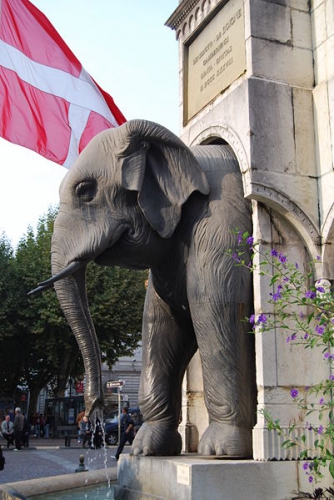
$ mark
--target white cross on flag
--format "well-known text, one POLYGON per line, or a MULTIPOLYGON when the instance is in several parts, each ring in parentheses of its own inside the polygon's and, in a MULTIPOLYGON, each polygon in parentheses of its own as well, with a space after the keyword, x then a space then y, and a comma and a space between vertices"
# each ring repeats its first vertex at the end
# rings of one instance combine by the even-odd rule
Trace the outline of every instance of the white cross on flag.
POLYGON ((103 91, 86 71, 45 16, 32 4, 27 0, 0 0, 0 136, 11 142, 31 149, 50 160, 69 168, 78 155, 92 138, 103 130, 117 126, 126 121, 110 95, 103 91))

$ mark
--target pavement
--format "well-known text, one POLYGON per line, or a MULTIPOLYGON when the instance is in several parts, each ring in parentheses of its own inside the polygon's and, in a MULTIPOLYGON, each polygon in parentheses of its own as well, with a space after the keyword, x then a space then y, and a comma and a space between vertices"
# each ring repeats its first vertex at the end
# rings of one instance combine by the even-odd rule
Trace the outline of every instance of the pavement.
MULTIPOLYGON (((115 455, 117 447, 113 446, 102 447, 101 449, 84 449, 76 440, 72 439, 70 447, 65 447, 64 439, 51 439, 37 438, 31 435, 30 439, 29 448, 23 448, 19 451, 14 451, 14 447, 6 448, 6 441, 0 438, 0 443, 5 461, 4 469, 0 473, 0 484, 11 483, 54 476, 58 476, 75 473, 79 465, 79 457, 83 453, 85 467, 90 471, 94 471, 113 468, 115 476, 117 469, 117 461, 110 457, 115 455)), ((125 446, 123 453, 129 453, 131 447, 125 446)))

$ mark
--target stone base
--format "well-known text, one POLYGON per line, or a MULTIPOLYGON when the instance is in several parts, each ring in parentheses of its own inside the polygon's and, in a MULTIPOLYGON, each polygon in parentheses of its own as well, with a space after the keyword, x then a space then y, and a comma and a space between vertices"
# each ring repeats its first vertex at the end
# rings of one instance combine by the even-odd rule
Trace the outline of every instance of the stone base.
MULTIPOLYGON (((313 488, 308 481, 308 477, 302 469, 302 462, 296 461, 286 461, 264 462, 249 460, 240 460, 223 457, 203 457, 193 454, 187 454, 176 457, 134 457, 127 455, 121 455, 118 465, 118 479, 113 498, 121 500, 202 500, 207 498, 211 500, 235 500, 239 499, 274 500, 290 500, 300 492, 312 492, 313 488)), ((328 477, 323 480, 322 488, 331 486, 333 482, 332 478, 328 477)))

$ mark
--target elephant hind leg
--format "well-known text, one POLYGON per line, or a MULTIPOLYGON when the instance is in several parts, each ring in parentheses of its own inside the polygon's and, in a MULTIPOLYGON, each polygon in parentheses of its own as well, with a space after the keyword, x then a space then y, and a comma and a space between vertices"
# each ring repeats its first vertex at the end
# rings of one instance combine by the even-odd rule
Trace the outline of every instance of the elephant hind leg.
POLYGON ((207 455, 219 454, 248 457, 252 455, 252 429, 255 412, 255 390, 253 336, 247 332, 247 324, 240 320, 244 317, 242 303, 222 303, 212 302, 202 305, 198 304, 192 308, 197 337, 202 364, 205 396, 205 401, 209 416, 209 426, 201 437, 199 448, 199 453, 207 455))

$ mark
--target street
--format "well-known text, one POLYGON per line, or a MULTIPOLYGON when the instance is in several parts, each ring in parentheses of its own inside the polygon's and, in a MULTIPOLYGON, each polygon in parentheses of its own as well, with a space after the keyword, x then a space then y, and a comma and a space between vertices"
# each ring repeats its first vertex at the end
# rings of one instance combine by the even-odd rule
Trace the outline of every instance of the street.
MULTIPOLYGON (((117 446, 110 446, 96 450, 92 449, 83 448, 74 440, 71 441, 71 447, 64 447, 64 439, 46 440, 32 437, 30 441, 30 447, 15 452, 12 447, 7 451, 5 440, 1 440, 0 442, 5 460, 4 470, 0 471, 0 484, 9 483, 47 477, 74 473, 79 465, 79 457, 82 453, 85 458, 84 462, 87 469, 91 471, 107 468, 117 468, 117 462, 110 457, 115 454, 117 446)), ((130 447, 124 447, 124 453, 129 453, 130 447)))

